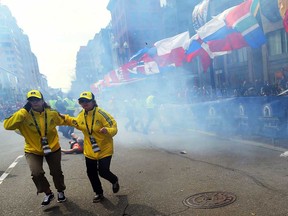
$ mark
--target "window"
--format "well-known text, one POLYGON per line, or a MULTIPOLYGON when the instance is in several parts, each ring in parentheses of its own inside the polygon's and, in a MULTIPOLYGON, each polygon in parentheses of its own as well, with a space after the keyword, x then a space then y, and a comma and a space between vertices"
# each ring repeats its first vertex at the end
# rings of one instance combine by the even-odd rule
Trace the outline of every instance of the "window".
POLYGON ((281 34, 281 42, 283 49, 283 53, 288 53, 288 33, 283 30, 285 29, 282 29, 281 34))
POLYGON ((285 29, 281 29, 273 32, 271 32, 267 35, 268 41, 268 47, 269 55, 271 56, 283 54, 288 52, 288 38, 287 33, 283 30, 285 29))
POLYGON ((247 50, 244 46, 244 48, 240 48, 242 49, 232 51, 232 52, 228 57, 228 64, 233 64, 243 62, 247 62, 247 50))
POLYGON ((246 62, 247 60, 247 49, 245 48, 243 48, 236 51, 237 53, 239 63, 240 62, 246 62))

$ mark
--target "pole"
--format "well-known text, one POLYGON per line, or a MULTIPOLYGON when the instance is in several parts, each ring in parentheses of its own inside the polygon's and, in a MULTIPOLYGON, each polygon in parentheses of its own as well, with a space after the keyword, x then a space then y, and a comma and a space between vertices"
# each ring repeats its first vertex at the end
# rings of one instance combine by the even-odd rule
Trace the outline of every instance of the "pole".
POLYGON ((215 95, 216 90, 215 79, 215 74, 213 64, 213 59, 211 59, 210 72, 210 80, 212 91, 212 95, 215 95))

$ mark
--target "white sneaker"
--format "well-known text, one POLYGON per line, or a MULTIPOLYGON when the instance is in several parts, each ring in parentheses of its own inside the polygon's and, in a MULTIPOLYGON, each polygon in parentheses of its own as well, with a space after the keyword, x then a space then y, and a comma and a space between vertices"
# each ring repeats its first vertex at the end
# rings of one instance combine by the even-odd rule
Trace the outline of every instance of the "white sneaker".
POLYGON ((60 202, 65 202, 66 200, 66 196, 65 198, 64 192, 58 192, 58 197, 57 202, 62 203, 60 202))
POLYGON ((42 207, 45 206, 49 205, 50 203, 54 198, 54 194, 52 192, 51 194, 47 194, 45 195, 42 203, 41 204, 42 207))

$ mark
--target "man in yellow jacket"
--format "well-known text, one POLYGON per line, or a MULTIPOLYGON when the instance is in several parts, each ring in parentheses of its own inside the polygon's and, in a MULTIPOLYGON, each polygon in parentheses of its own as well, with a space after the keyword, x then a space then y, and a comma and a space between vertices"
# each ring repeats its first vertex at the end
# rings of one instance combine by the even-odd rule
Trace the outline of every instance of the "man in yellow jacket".
POLYGON ((117 124, 114 118, 108 113, 102 109, 98 107, 95 98, 94 94, 91 92, 82 92, 78 100, 79 104, 82 106, 83 110, 79 113, 77 117, 73 118, 71 117, 66 119, 68 124, 75 127, 79 130, 81 130, 84 136, 84 152, 88 178, 96 195, 93 200, 94 203, 99 202, 104 199, 103 190, 99 176, 109 181, 112 185, 112 189, 114 193, 118 192, 120 188, 118 181, 118 177, 110 171, 110 165, 114 149, 113 146, 113 137, 118 133, 117 124))
POLYGON ((50 107, 45 101, 41 92, 37 90, 32 90, 27 93, 27 99, 28 101, 25 106, 17 111, 8 118, 4 120, 4 128, 8 130, 19 130, 25 141, 25 146, 24 148, 26 160, 30 168, 32 179, 37 189, 37 193, 45 193, 44 199, 41 205, 44 206, 48 205, 54 199, 54 195, 50 188, 50 184, 44 174, 45 174, 43 167, 43 159, 45 158, 50 169, 50 173, 53 177, 53 181, 58 193, 58 202, 63 202, 67 199, 64 194, 65 187, 63 173, 61 167, 61 152, 58 135, 56 127, 57 126, 65 124, 64 116, 62 116, 56 111, 50 108, 50 107))

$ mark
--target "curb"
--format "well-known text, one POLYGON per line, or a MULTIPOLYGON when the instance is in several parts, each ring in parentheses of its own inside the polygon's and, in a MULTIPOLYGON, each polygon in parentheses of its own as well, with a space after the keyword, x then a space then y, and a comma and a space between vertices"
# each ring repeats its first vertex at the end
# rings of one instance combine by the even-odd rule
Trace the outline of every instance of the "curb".
POLYGON ((208 132, 199 130, 189 129, 191 131, 198 133, 204 134, 208 136, 211 136, 221 138, 223 139, 224 138, 231 141, 238 142, 249 145, 251 145, 255 146, 269 149, 280 152, 284 152, 288 150, 288 148, 286 148, 275 146, 260 142, 248 140, 239 139, 235 138, 223 137, 211 132, 208 132))

